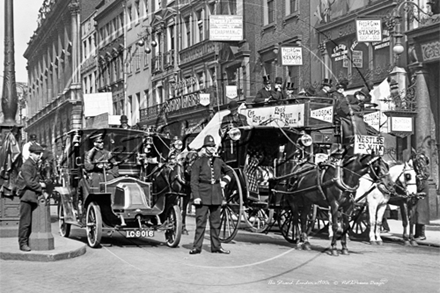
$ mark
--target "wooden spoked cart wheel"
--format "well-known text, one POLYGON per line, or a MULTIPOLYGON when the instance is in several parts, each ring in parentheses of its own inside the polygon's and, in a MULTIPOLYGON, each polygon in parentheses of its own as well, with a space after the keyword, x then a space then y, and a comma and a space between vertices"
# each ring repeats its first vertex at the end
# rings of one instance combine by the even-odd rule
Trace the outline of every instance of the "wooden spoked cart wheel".
POLYGON ((350 219, 350 226, 349 233, 350 237, 352 237, 358 239, 362 239, 367 237, 369 233, 370 226, 369 221, 368 209, 365 203, 360 205, 356 204, 354 210, 350 219))
POLYGON ((220 214, 220 220, 221 222, 219 238, 222 243, 227 243, 233 240, 237 234, 243 210, 243 190, 238 176, 235 170, 231 169, 233 172, 234 180, 230 184, 225 190, 224 201, 221 207, 220 214))
MULTIPOLYGON (((284 206, 277 210, 277 220, 280 231, 283 236, 288 242, 293 243, 297 243, 300 239, 301 231, 301 227, 300 218, 298 221, 298 225, 294 225, 293 220, 293 215, 291 210, 289 206, 284 206)), ((313 205, 311 210, 309 214, 308 214, 306 226, 307 231, 306 232, 308 236, 312 230, 314 224, 316 219, 317 207, 316 205, 313 205)))

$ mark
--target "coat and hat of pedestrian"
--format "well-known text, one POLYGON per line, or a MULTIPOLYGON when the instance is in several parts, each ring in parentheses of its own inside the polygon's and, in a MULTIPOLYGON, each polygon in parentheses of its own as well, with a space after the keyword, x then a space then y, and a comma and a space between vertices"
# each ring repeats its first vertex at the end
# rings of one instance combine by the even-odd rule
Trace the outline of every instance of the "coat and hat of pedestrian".
POLYGON ((42 195, 45 184, 40 182, 40 177, 38 173, 38 168, 37 164, 39 157, 43 151, 43 149, 39 144, 34 144, 29 147, 30 156, 24 163, 18 176, 17 181, 18 194, 20 199, 19 218, 18 241, 20 250, 27 252, 32 250, 29 246, 29 238, 31 234, 32 222, 32 213, 38 206, 38 198, 42 195))
POLYGON ((196 208, 196 230, 193 247, 189 253, 192 255, 202 253, 202 246, 208 217, 209 215, 210 227, 211 252, 216 253, 229 254, 230 251, 223 249, 219 240, 220 226, 220 208, 224 199, 222 190, 223 186, 230 181, 233 175, 231 170, 221 158, 215 155, 216 144, 213 135, 207 135, 204 139, 203 148, 205 149, 205 153, 198 157, 193 164, 191 170, 191 178, 190 182, 193 198, 193 202, 196 208))

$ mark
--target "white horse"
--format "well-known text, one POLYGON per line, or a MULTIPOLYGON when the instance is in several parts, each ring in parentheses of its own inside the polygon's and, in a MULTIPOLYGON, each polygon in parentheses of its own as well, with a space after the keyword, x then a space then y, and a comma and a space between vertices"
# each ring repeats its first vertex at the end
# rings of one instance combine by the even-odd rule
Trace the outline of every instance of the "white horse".
POLYGON ((414 168, 412 158, 408 162, 397 164, 390 167, 388 173, 383 176, 381 180, 374 182, 368 173, 360 178, 359 186, 356 193, 355 202, 359 202, 361 203, 366 201, 368 205, 370 228, 369 236, 371 244, 375 244, 382 245, 383 243, 380 234, 383 216, 388 202, 392 196, 407 197, 413 196, 417 194, 417 174, 414 168))

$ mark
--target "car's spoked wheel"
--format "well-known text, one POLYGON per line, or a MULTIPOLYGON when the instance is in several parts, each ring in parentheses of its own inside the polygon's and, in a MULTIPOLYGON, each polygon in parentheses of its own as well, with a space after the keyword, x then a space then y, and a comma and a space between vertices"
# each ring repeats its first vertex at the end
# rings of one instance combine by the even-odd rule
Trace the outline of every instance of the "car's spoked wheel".
POLYGON ((170 209, 170 210, 167 217, 167 221, 169 229, 166 230, 165 233, 166 242, 167 246, 172 247, 177 247, 180 242, 181 237, 182 233, 182 217, 181 212, 179 206, 175 205, 174 205, 172 209, 170 209))
POLYGON ((91 248, 97 248, 100 244, 102 236, 102 218, 100 206, 93 202, 88 205, 87 209, 86 220, 86 225, 87 237, 88 243, 91 248))
POLYGON ((63 205, 62 201, 59 201, 58 204, 58 211, 59 229, 60 235, 63 237, 69 237, 71 229, 71 224, 67 224, 65 221, 65 214, 63 205))

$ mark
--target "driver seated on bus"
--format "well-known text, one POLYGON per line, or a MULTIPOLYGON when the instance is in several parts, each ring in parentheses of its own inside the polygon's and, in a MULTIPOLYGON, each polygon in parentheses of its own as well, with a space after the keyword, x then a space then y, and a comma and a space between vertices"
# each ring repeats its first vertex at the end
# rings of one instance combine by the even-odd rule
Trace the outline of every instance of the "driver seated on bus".
POLYGON ((119 176, 119 171, 116 160, 109 150, 104 149, 104 143, 103 134, 99 133, 92 136, 90 138, 93 142, 93 148, 86 153, 85 158, 84 166, 86 171, 90 174, 90 185, 93 187, 99 187, 99 183, 109 181, 119 176))

